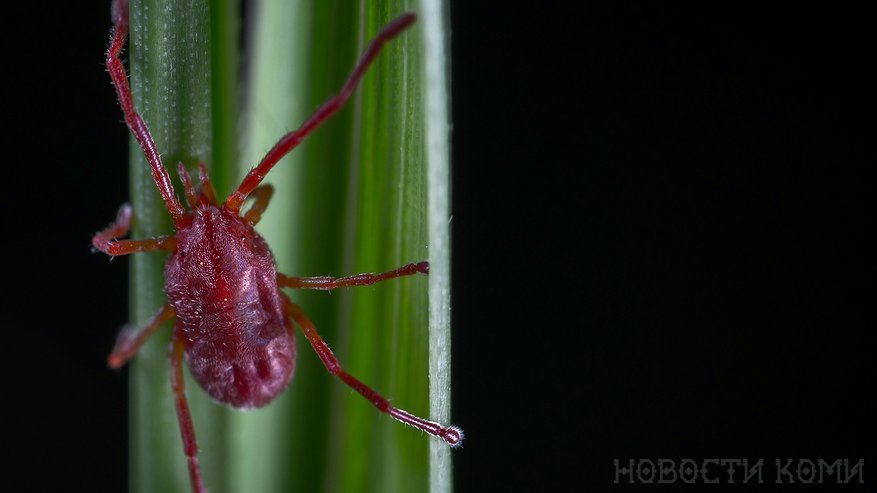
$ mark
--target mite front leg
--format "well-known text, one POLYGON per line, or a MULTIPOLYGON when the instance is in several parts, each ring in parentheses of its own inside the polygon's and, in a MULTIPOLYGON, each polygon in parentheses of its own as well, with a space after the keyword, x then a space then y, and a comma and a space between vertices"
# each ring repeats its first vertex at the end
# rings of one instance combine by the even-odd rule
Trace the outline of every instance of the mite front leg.
POLYGON ((206 164, 203 162, 199 162, 199 177, 201 188, 201 196, 203 199, 203 203, 214 205, 218 204, 215 191, 209 179, 207 172, 206 164))
POLYGON ((385 280, 422 273, 420 274, 429 274, 429 263, 425 261, 414 264, 408 264, 393 270, 378 274, 370 273, 359 274, 337 278, 323 276, 319 277, 294 277, 278 273, 278 286, 285 287, 303 289, 330 290, 343 287, 362 286, 371 285, 385 280))
POLYGON ((254 198, 254 202, 250 209, 245 214, 243 219, 251 225, 256 225, 260 220, 263 213, 266 209, 274 192, 273 186, 266 184, 255 188, 251 194, 254 198))
POLYGON ((176 243, 174 237, 166 236, 140 240, 116 240, 115 238, 126 235, 130 227, 132 211, 130 204, 123 204, 119 209, 116 220, 103 230, 92 237, 92 244, 95 249, 112 256, 126 255, 133 253, 157 251, 173 251, 176 243))
POLYGON ((188 467, 192 489, 194 493, 206 493, 206 488, 203 482, 197 457, 197 446, 194 429, 185 394, 185 384, 183 378, 182 360, 185 346, 175 330, 169 349, 169 356, 171 368, 170 376, 176 410, 183 444, 184 453, 187 459, 188 467))
POLYGON ((186 199, 189 208, 193 210, 197 204, 197 196, 194 189, 190 175, 182 162, 177 162, 177 172, 183 186, 186 199))
POLYGON ((144 327, 138 329, 130 325, 126 325, 120 332, 118 336, 112 352, 108 358, 108 365, 112 368, 117 369, 124 365, 139 349, 152 334, 165 322, 174 317, 175 312, 168 304, 164 304, 153 316, 144 327))
POLYGON ((416 18, 415 14, 409 12, 400 16, 385 26, 368 45, 339 93, 325 102, 297 129, 286 134, 272 147, 258 165, 250 170, 237 189, 226 198, 224 205, 227 210, 236 214, 249 194, 261 183, 265 176, 280 160, 284 156, 296 147, 315 129, 343 107, 352 94, 367 68, 375 59, 384 45, 414 23, 416 18))
POLYGON ((156 145, 145 123, 139 113, 135 110, 126 71, 120 59, 121 50, 127 38, 128 28, 128 0, 114 0, 112 6, 112 20, 114 25, 111 35, 110 46, 106 54, 106 65, 117 94, 127 125, 140 146, 150 166, 152 177, 176 228, 185 224, 185 212, 175 195, 170 177, 163 165, 156 145))
POLYGON ((403 423, 421 430, 433 436, 439 437, 452 447, 460 446, 464 437, 463 431, 455 426, 445 426, 413 415, 403 410, 391 406, 386 399, 351 375, 343 370, 331 350, 318 334, 313 324, 304 314, 300 307, 284 296, 289 314, 295 322, 299 326, 328 371, 339 378, 350 387, 368 400, 381 412, 388 414, 395 419, 403 423))

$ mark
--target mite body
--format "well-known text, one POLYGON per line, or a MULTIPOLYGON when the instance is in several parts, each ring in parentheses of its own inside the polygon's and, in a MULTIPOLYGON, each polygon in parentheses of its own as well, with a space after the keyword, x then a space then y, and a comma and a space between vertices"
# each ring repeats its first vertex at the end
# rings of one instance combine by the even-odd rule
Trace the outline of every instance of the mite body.
POLYGON ((278 288, 275 261, 266 243, 250 224, 212 204, 202 204, 195 209, 191 225, 177 232, 177 248, 168 258, 165 269, 165 290, 170 306, 176 314, 175 335, 183 341, 192 375, 212 398, 235 407, 243 409, 264 406, 284 390, 293 374, 295 359, 294 333, 288 323, 289 315, 284 303, 285 297, 278 288))

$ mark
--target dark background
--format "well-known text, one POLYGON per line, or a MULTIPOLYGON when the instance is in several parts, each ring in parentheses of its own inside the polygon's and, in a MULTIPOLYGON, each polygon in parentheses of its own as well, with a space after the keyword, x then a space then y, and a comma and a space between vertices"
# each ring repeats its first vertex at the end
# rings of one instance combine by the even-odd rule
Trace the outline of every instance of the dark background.
MULTIPOLYGON (((613 2, 570 11, 569 6, 452 1, 453 48, 454 420, 469 433, 465 448, 454 452, 458 491, 613 490, 613 458, 763 458, 864 459, 866 416, 872 419, 871 344, 865 342, 864 305, 874 294, 865 272, 863 232, 873 227, 865 195, 873 160, 873 131, 865 141, 865 71, 874 58, 866 47, 865 13, 840 8, 746 7, 737 2, 697 7, 655 7, 613 2)), ((126 481, 126 374, 108 371, 103 364, 119 323, 127 318, 125 265, 88 252, 89 238, 127 198, 126 131, 102 62, 109 25, 109 2, 16 3, 7 7, 3 91, 4 296, 2 357, 4 410, 12 416, 2 434, 13 490, 123 491, 126 481)))

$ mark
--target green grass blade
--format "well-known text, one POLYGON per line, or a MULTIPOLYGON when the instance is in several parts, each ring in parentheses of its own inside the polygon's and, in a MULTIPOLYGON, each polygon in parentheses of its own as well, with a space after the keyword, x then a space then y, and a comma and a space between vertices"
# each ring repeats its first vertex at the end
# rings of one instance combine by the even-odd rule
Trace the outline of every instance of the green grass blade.
MULTIPOLYGON (((222 58, 217 51, 235 45, 236 35, 230 42, 222 38, 233 34, 232 18, 211 18, 210 13, 222 13, 219 9, 210 7, 206 0, 168 1, 146 0, 130 2, 129 68, 135 105, 150 129, 166 166, 173 171, 176 162, 183 162, 191 169, 200 161, 206 161, 221 193, 233 172, 229 167, 235 156, 234 139, 229 137, 229 129, 234 129, 234 69, 214 70, 212 65, 222 58), (214 151, 214 142, 233 142, 214 151)), ((170 333, 169 326, 153 336, 131 363, 130 413, 131 463, 130 487, 134 492, 172 492, 189 490, 189 481, 169 385, 167 351, 170 333)), ((200 459, 207 482, 214 493, 227 491, 225 452, 227 448, 226 409, 212 403, 196 385, 188 383, 187 392, 202 453, 200 459)), ((132 234, 136 239, 170 233, 169 219, 157 193, 144 157, 132 138, 131 151, 131 198, 135 213, 132 234)), ((132 270, 130 291, 131 323, 141 324, 166 301, 162 292, 164 255, 156 254, 131 255, 132 270)))
MULTIPOLYGON (((246 97, 245 129, 239 178, 255 164, 284 132, 306 117, 307 104, 299 98, 306 86, 307 74, 302 63, 309 54, 308 46, 310 9, 300 2, 277 2, 263 1, 255 6, 250 26, 251 52, 247 54, 249 73, 246 97)), ((307 394, 312 389, 319 391, 320 382, 315 379, 321 369, 298 357, 292 387, 266 408, 250 413, 237 413, 231 423, 233 442, 230 450, 233 490, 254 492, 289 491, 288 485, 295 484, 301 487, 300 491, 316 491, 314 479, 319 477, 319 444, 323 442, 318 421, 304 433, 294 434, 291 430, 293 423, 305 424, 309 402, 319 403, 320 394, 307 394), (314 455, 293 455, 295 443, 317 443, 314 455)), ((301 186, 304 180, 305 165, 301 151, 281 160, 266 180, 278 189, 267 212, 257 229, 266 238, 282 272, 298 269, 296 252, 303 230, 295 218, 302 216, 301 186)))
MULTIPOLYGON (((421 0, 421 19, 424 60, 422 77, 425 82, 425 104, 426 160, 428 172, 428 232, 431 266, 429 286, 429 371, 430 387, 429 402, 430 414, 435 420, 447 423, 451 418, 451 377, 450 258, 451 254, 450 227, 450 139, 449 48, 448 29, 450 17, 447 4, 440 0, 421 0)), ((433 440, 430 444, 430 493, 449 493, 453 490, 451 449, 433 440)))
POLYGON ((240 58, 239 33, 241 28, 239 0, 210 0, 210 73, 212 128, 212 145, 211 180, 219 196, 225 196, 237 183, 237 173, 239 137, 239 89, 238 85, 240 58))
MULTIPOLYGON (((423 106, 417 26, 399 40, 390 44, 364 81, 353 105, 355 124, 352 144, 355 148, 350 165, 347 250, 344 259, 349 271, 384 270, 410 262, 428 258, 426 231, 426 185, 423 152, 423 106)), ((428 327, 426 291, 428 279, 420 277, 401 280, 376 289, 364 289, 343 293, 342 304, 350 306, 339 324, 342 347, 350 371, 388 396, 398 405, 418 415, 428 415, 428 327)), ((336 478, 341 491, 426 491, 428 475, 428 438, 374 412, 366 402, 342 388, 334 388, 333 401, 338 416, 333 424, 336 430, 331 476, 336 478)), ((406 9, 404 2, 386 2, 382 5, 370 4, 364 9, 358 49, 388 21, 406 9)))
MULTIPOLYGON (((430 329, 445 331, 438 339, 447 341, 448 321, 430 324, 429 302, 445 314, 448 308, 448 215, 430 231, 427 215, 430 196, 443 196, 447 205, 447 112, 438 115, 444 134, 443 170, 427 189, 427 90, 422 44, 424 17, 413 28, 387 46, 346 108, 276 167, 268 178, 278 191, 258 230, 267 238, 277 258, 279 271, 294 275, 334 275, 383 270, 427 258, 438 267, 438 289, 429 287, 436 281, 421 277, 392 281, 379 286, 328 293, 291 292, 293 299, 302 305, 347 370, 407 410, 423 416, 431 415, 429 377, 444 383, 434 389, 439 411, 447 413, 449 352, 436 353, 442 361, 430 363, 430 329), (438 254, 432 250, 433 239, 444 246, 438 254), (442 370, 430 376, 431 363, 442 370), (430 288, 436 301, 427 301, 430 288)), ((295 379, 286 394, 265 410, 233 417, 235 489, 251 491, 429 491, 450 491, 450 468, 445 451, 439 453, 442 473, 430 478, 430 438, 377 413, 366 401, 326 373, 308 345, 299 337, 299 359, 295 379)), ((417 6, 403 1, 370 2, 351 8, 349 1, 299 2, 265 0, 257 11, 250 66, 245 142, 241 174, 251 167, 284 132, 300 124, 319 104, 338 91, 368 40, 390 19, 417 6)), ((429 20, 441 29, 442 18, 429 20)), ((434 82, 445 89, 446 77, 434 82)))

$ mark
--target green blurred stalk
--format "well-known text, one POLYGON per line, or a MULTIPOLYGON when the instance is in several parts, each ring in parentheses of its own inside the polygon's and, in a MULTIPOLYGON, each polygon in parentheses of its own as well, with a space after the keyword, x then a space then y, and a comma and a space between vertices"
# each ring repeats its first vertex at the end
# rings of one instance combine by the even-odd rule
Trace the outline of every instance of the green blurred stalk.
MULTIPOLYGON (((449 273, 447 76, 444 55, 438 52, 438 66, 425 59, 431 49, 425 34, 445 36, 446 9, 441 2, 424 1, 422 5, 393 0, 357 4, 336 0, 318 2, 267 0, 255 4, 245 98, 246 104, 240 158, 237 147, 236 77, 237 3, 200 0, 169 2, 149 1, 131 3, 131 72, 135 103, 153 133, 166 164, 207 162, 219 193, 224 195, 284 132, 295 127, 326 98, 337 92, 368 40, 389 20, 406 10, 418 11, 418 23, 385 49, 346 108, 283 161, 267 177, 278 191, 258 228, 272 246, 280 271, 294 275, 336 275, 389 269, 408 262, 430 259, 432 275, 334 293, 290 292, 290 296, 305 309, 346 369, 406 410, 446 422, 449 416, 449 273)), ((450 454, 446 446, 375 411, 366 401, 326 373, 304 338, 299 336, 297 372, 288 391, 265 409, 242 414, 210 402, 191 379, 187 380, 205 480, 212 492, 346 491, 451 491, 450 454)), ((168 382, 166 350, 169 333, 166 329, 145 347, 132 365, 131 408, 132 491, 188 491, 188 481, 168 382)), ((169 223, 138 147, 132 145, 132 199, 136 213, 134 235, 144 237, 170 232, 169 223)), ((165 301, 162 292, 162 255, 132 255, 132 323, 142 323, 165 301)))
MULTIPOLYGON (((445 424, 451 420, 451 309, 450 302, 451 280, 451 250, 450 227, 451 214, 450 163, 450 38, 450 14, 448 4, 441 0, 421 0, 423 62, 421 77, 425 84, 425 115, 424 122, 428 192, 428 232, 431 266, 429 288, 429 401, 430 417, 445 424)), ((433 440, 430 444, 430 492, 435 493, 449 493, 453 490, 451 449, 433 440)))
MULTIPOLYGON (((135 106, 146 122, 155 140, 164 162, 174 176, 175 163, 183 161, 192 170, 200 160, 207 163, 219 192, 226 192, 236 158, 235 120, 237 12, 233 2, 135 0, 130 3, 129 67, 135 106)), ((137 492, 163 492, 188 491, 189 483, 169 385, 167 351, 170 327, 154 335, 131 363, 130 412, 131 461, 130 490, 137 492)), ((200 459, 207 482, 214 493, 228 491, 226 451, 228 447, 226 408, 214 404, 188 379, 187 391, 201 451, 200 459)), ((132 137, 130 149, 131 197, 135 213, 132 234, 136 239, 170 233, 169 219, 157 192, 144 157, 132 137)), ((157 254, 131 255, 130 307, 132 324, 143 324, 165 301, 162 289, 164 256, 157 254)))

